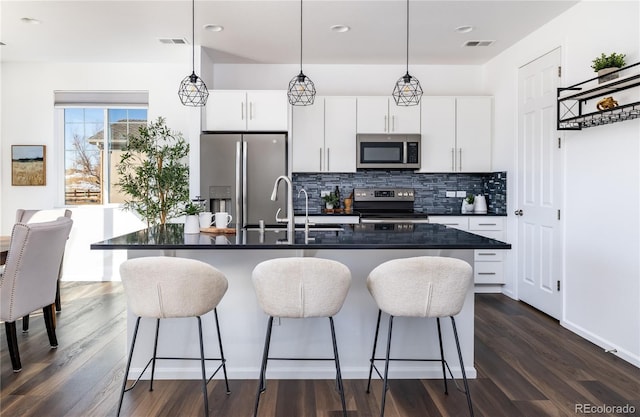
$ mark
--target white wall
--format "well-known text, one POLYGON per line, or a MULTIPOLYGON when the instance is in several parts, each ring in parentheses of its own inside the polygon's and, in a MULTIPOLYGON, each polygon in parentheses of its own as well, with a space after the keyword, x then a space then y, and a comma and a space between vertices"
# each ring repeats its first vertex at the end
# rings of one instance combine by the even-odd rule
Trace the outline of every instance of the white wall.
MULTIPOLYGON (((572 132, 559 132, 564 138, 564 224, 565 246, 564 305, 561 324, 605 348, 616 348, 621 357, 640 366, 640 188, 640 120, 636 120, 572 132)), ((592 59, 604 52, 627 53, 627 64, 640 62, 640 2, 635 1, 583 1, 509 49, 486 65, 486 88, 494 94, 496 104, 494 161, 508 166, 508 214, 515 209, 516 199, 517 91, 518 68, 555 48, 562 47, 563 74, 561 85, 571 85, 596 76, 590 67, 592 59), (612 28, 600 31, 595 28, 612 28)), ((509 216, 509 241, 516 243, 516 216, 509 216)), ((512 282, 504 290, 517 295, 516 282, 512 282)), ((516 276, 515 262, 510 262, 508 276, 516 276)))
MULTIPOLYGON (((390 95, 396 82, 405 72, 405 67, 401 65, 303 65, 303 72, 314 82, 318 95, 390 95)), ((290 79, 299 74, 299 65, 265 65, 215 64, 214 69, 214 85, 216 89, 277 89, 286 90, 290 79)), ((490 93, 482 89, 482 66, 440 66, 410 65, 409 69, 412 76, 418 78, 426 95, 481 95, 490 93)))
MULTIPOLYGON (((2 200, 0 206, 0 234, 9 235, 14 221, 16 208, 45 209, 61 206, 63 202, 63 181, 62 138, 56 138, 54 119, 54 90, 149 90, 149 121, 163 115, 171 128, 181 132, 191 142, 198 142, 200 129, 200 109, 182 106, 177 96, 179 82, 192 71, 185 56, 184 64, 50 63, 2 63, 1 155, 10 155, 11 144, 44 144, 47 148, 46 187, 11 187, 11 165, 2 159, 1 169, 2 200)), ((63 279, 82 280, 99 280, 111 278, 111 270, 117 265, 118 254, 89 250, 90 243, 140 228, 144 226, 132 213, 124 213, 112 207, 79 207, 72 209, 74 225, 66 253, 63 279)))

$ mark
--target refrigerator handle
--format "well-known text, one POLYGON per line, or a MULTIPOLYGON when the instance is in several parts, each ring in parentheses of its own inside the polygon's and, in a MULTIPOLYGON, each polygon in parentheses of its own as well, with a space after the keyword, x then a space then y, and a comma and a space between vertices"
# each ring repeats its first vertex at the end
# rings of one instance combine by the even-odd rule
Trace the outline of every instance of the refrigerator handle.
POLYGON ((241 200, 241 192, 242 194, 241 185, 241 143, 239 140, 236 144, 236 148, 235 169, 236 170, 235 177, 235 183, 236 189, 235 196, 235 206, 236 226, 243 227, 242 221, 241 200))
POLYGON ((242 161, 242 219, 242 227, 246 226, 248 220, 247 199, 247 150, 248 146, 246 140, 241 143, 243 144, 242 148, 243 152, 242 161))

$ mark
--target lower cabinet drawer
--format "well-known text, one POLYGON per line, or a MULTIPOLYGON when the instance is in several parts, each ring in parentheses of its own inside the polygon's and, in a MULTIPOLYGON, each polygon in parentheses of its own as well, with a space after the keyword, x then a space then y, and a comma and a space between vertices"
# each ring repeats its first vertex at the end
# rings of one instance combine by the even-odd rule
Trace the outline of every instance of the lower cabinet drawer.
POLYGON ((504 251, 500 250, 474 250, 474 262, 491 261, 504 261, 504 251))
POLYGON ((504 266, 503 262, 474 262, 474 282, 477 284, 505 284, 504 275, 504 266))

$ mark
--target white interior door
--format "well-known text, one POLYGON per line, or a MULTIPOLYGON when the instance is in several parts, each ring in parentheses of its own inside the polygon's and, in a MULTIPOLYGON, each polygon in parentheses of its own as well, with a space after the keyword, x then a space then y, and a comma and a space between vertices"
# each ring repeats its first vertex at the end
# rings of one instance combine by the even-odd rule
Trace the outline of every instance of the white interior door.
POLYGON ((556 128, 556 89, 559 83, 559 70, 561 59, 561 52, 558 48, 519 69, 518 174, 518 206, 515 214, 519 216, 518 226, 518 298, 557 319, 560 319, 562 308, 562 261, 563 257, 561 209, 562 205, 561 158, 560 137, 556 128))

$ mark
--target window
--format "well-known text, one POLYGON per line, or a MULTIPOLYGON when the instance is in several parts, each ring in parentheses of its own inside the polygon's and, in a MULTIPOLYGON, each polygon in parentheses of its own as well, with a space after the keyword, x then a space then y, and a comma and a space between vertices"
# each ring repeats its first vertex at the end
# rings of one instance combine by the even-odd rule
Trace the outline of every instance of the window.
POLYGON ((64 158, 65 196, 64 201, 66 205, 76 205, 118 203, 124 202, 124 197, 115 185, 118 180, 115 168, 120 159, 120 155, 129 135, 137 133, 139 127, 147 124, 147 109, 125 108, 68 107, 63 109, 64 115, 64 158))

